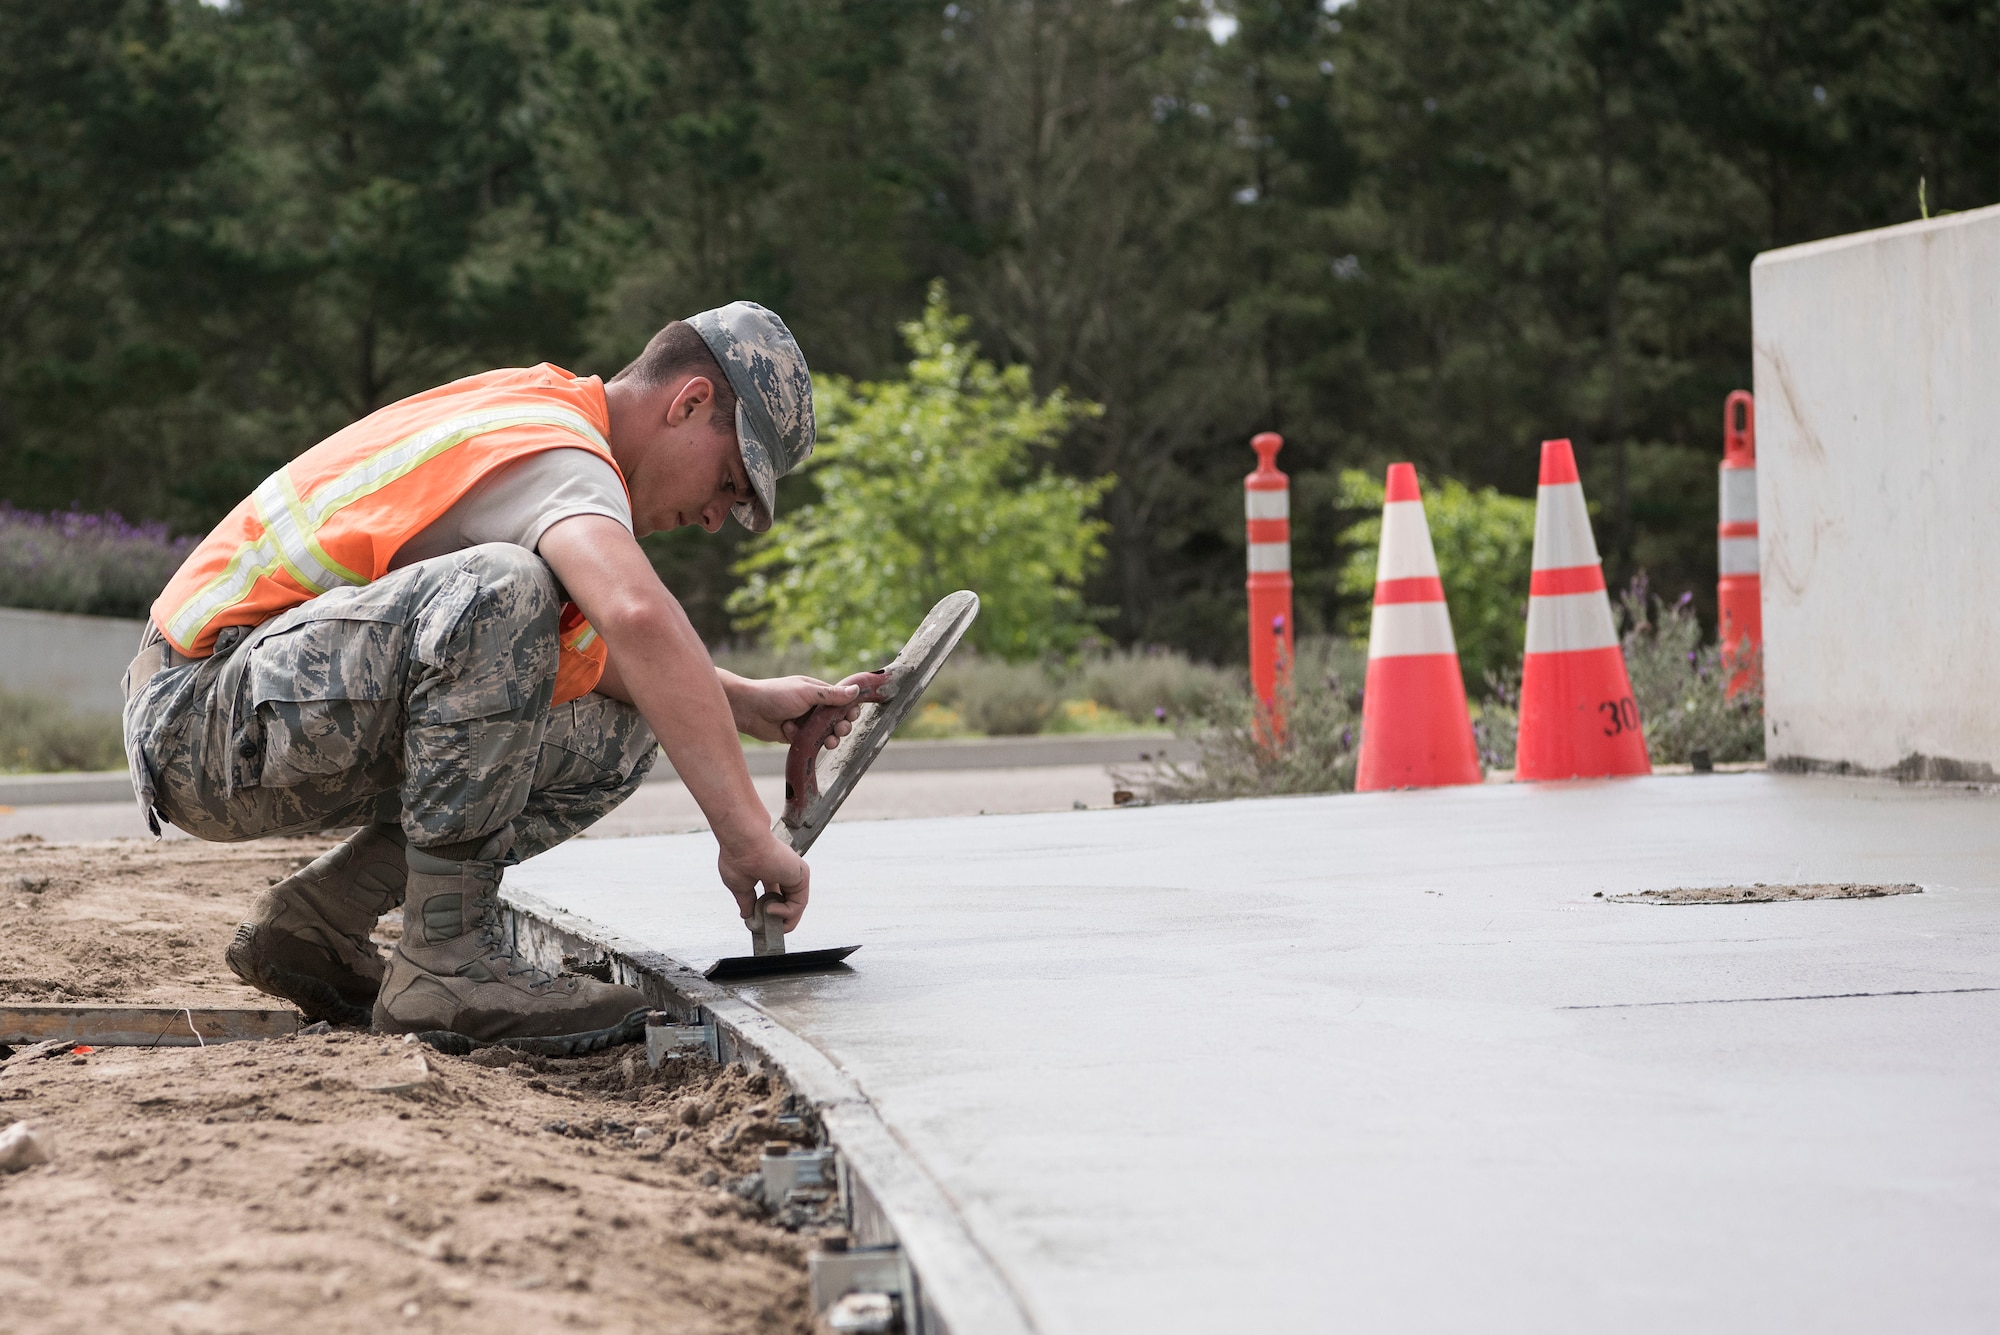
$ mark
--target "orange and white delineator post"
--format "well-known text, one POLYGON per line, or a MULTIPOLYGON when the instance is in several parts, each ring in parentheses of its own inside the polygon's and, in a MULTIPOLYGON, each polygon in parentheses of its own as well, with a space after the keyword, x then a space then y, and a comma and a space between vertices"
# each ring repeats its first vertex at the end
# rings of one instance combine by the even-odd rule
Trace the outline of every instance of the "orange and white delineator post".
POLYGON ((1288 477, 1275 467, 1275 458, 1283 443, 1281 435, 1265 431, 1252 438, 1251 445, 1259 457, 1259 466, 1244 479, 1247 550, 1248 633, 1252 686, 1257 697, 1272 714, 1275 729, 1282 737, 1284 722, 1275 712, 1280 664, 1288 674, 1293 660, 1292 585, 1290 566, 1288 477))
POLYGON ((1520 707, 1516 777, 1526 781, 1651 773, 1648 753, 1614 621, 1570 440, 1543 442, 1520 707))
POLYGON ((1481 783, 1482 779, 1452 629, 1414 467, 1409 463, 1395 463, 1388 471, 1371 627, 1356 787, 1358 791, 1481 783))
POLYGON ((1750 679, 1750 668, 1739 665, 1761 649, 1761 587, 1758 542, 1754 410, 1754 399, 1748 391, 1737 390, 1728 395, 1725 405, 1725 453, 1719 469, 1718 577, 1718 637, 1725 665, 1735 666, 1727 692, 1734 696, 1750 679))

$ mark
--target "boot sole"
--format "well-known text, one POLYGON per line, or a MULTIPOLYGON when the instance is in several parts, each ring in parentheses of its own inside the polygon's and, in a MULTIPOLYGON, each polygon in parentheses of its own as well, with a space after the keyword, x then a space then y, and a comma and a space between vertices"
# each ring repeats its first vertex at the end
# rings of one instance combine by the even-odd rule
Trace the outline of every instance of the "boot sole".
POLYGON ((254 924, 242 923, 225 951, 225 962, 233 973, 247 985, 296 1005, 309 1021, 325 1020, 343 1026, 370 1028, 372 1021, 372 1007, 354 1005, 322 979, 286 970, 260 960, 256 945, 254 924))
POLYGON ((482 1048, 499 1046, 534 1055, 558 1057, 581 1056, 613 1046, 642 1040, 648 1008, 642 1007, 634 1010, 612 1026, 563 1035, 512 1037, 496 1040, 481 1040, 450 1030, 415 1031, 414 1038, 443 1053, 462 1056, 482 1048))

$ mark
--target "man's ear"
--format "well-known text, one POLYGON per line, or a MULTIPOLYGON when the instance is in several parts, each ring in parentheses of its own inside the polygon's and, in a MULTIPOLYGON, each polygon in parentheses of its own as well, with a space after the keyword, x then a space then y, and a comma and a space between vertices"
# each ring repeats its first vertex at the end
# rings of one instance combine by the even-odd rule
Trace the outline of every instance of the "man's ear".
POLYGON ((682 425, 699 412, 706 412, 714 399, 714 386, 705 376, 695 375, 688 378, 676 392, 669 405, 667 415, 667 424, 673 428, 682 425))

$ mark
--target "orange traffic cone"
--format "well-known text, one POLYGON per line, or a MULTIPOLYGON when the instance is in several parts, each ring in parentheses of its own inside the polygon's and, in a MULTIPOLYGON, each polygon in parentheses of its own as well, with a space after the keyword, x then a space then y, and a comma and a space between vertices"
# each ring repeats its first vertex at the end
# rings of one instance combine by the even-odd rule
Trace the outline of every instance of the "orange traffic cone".
POLYGON ((1520 707, 1516 777, 1527 781, 1651 773, 1647 749, 1616 630, 1570 442, 1566 439, 1543 442, 1520 707))
POLYGON ((1389 466, 1372 618, 1356 786, 1358 791, 1480 783, 1481 777, 1452 629, 1413 465, 1401 462, 1389 466))

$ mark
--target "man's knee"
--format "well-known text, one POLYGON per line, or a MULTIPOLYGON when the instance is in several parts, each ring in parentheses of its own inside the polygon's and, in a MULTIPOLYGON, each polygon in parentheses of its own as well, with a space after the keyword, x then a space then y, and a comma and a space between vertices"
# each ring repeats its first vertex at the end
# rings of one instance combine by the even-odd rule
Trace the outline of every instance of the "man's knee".
POLYGON ((653 766, 659 747, 648 722, 636 707, 593 692, 551 711, 537 774, 537 788, 594 789, 614 790, 636 785, 653 766))
MULTIPOLYGON (((523 688, 530 697, 541 686, 543 708, 557 668, 561 598, 553 573, 536 554, 509 544, 486 544, 445 559, 450 572, 431 590, 417 625, 413 655, 417 662, 444 671, 459 692, 514 695, 523 688)), ((528 699, 513 699, 478 712, 499 713, 529 705, 528 699)), ((471 701, 460 700, 457 708, 464 709, 471 701)))
POLYGON ((533 552, 513 544, 491 543, 466 549, 452 558, 461 570, 475 576, 490 614, 525 623, 546 620, 552 625, 559 619, 562 601, 555 576, 546 562, 533 552))
POLYGON ((522 859, 539 854, 586 829, 623 802, 638 788, 658 756, 657 742, 643 717, 634 707, 594 693, 556 707, 550 714, 536 769, 534 791, 514 824, 516 835, 515 853, 522 859))

